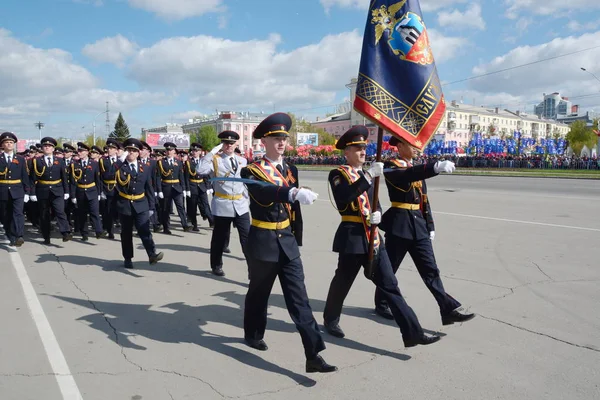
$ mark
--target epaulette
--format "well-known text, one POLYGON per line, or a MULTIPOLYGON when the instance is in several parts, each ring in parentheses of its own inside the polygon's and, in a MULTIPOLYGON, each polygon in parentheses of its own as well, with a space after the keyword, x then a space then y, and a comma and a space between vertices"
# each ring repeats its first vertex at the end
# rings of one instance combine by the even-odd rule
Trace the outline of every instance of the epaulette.
POLYGON ((391 162, 393 165, 399 168, 408 168, 408 163, 404 160, 392 159, 391 162))

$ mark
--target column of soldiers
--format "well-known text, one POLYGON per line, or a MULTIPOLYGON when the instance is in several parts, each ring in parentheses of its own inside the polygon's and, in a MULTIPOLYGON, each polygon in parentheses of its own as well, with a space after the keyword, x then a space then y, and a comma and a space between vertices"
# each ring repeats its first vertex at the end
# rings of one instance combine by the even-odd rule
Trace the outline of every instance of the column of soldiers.
MULTIPOLYGON (((297 168, 281 158, 287 146, 292 120, 286 113, 274 113, 261 122, 252 135, 265 146, 265 157, 250 164, 234 150, 240 134, 232 131, 220 132, 221 144, 207 152, 197 142, 191 145, 189 151, 178 154, 175 143, 164 143, 165 150, 152 153, 152 148, 142 140, 128 139, 124 144, 109 140, 104 157, 99 158, 103 152, 78 142, 76 158, 69 146, 59 150, 53 138, 43 138, 40 148, 43 155, 27 159, 21 155, 11 156, 17 139, 11 132, 0 135, 3 153, 0 157, 0 218, 11 245, 23 245, 23 204, 38 203, 38 219, 45 241, 49 241, 49 220, 56 217, 64 242, 72 238, 66 206, 70 203, 76 208, 75 231, 87 241, 87 219, 89 215, 98 239, 104 235, 114 237, 112 224, 117 214, 121 224, 121 243, 125 268, 133 268, 132 230, 135 225, 152 265, 161 260, 164 254, 156 252, 151 230, 170 234, 170 215, 174 204, 184 232, 198 230, 197 210, 213 229, 210 253, 210 268, 215 275, 223 277, 223 252, 228 251, 231 223, 237 228, 241 246, 247 261, 249 285, 244 312, 244 338, 248 346, 260 351, 269 349, 265 340, 268 301, 275 279, 279 279, 289 313, 301 336, 306 358, 306 372, 330 372, 338 370, 319 355, 326 347, 309 303, 300 253, 303 233, 301 205, 312 205, 319 195, 300 184, 297 168), (99 201, 104 200, 101 225, 99 201), (213 192, 211 208, 207 195, 213 192)), ((336 142, 336 148, 343 151, 346 164, 331 170, 328 181, 341 220, 333 240, 333 251, 338 253, 338 263, 330 285, 323 317, 325 331, 338 338, 346 336, 339 324, 344 300, 361 269, 375 285, 375 312, 382 317, 395 320, 400 330, 405 347, 431 344, 440 340, 440 336, 425 334, 415 313, 403 297, 395 274, 406 254, 410 254, 425 284, 438 303, 443 326, 470 320, 475 314, 466 313, 459 302, 445 291, 432 248, 435 232, 425 180, 442 173, 453 173, 455 164, 447 160, 418 166, 411 165, 415 150, 404 141, 392 137, 389 145, 397 147, 399 157, 385 165, 377 161, 364 169, 368 131, 365 126, 354 126, 336 142), (372 204, 374 178, 385 179, 392 206, 382 215, 381 204, 372 204), (371 239, 375 248, 373 260, 369 260, 368 251, 371 239)))

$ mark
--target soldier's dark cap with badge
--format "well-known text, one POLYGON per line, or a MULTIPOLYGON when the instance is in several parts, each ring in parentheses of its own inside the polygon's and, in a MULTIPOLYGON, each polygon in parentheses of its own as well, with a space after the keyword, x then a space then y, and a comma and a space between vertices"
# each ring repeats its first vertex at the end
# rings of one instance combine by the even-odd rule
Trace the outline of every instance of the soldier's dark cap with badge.
POLYGON ((0 135, 0 144, 4 142, 5 141, 10 140, 16 143, 17 142, 17 138, 16 135, 11 132, 5 132, 1 134, 0 135))
POLYGON ((335 145, 336 148, 342 150, 350 146, 357 146, 366 147, 367 143, 367 139, 369 134, 368 128, 363 125, 354 126, 344 133, 338 140, 335 145))
POLYGON ((29 145, 29 151, 32 152, 36 152, 37 150, 36 146, 35 145, 31 145, 30 147, 29 145))
POLYGON ((221 132, 218 136, 219 139, 221 139, 221 142, 228 143, 232 144, 238 141, 240 137, 238 133, 234 131, 228 130, 221 132))
POLYGON ((64 152, 62 148, 60 147, 55 147, 54 152, 54 154, 64 154, 64 152))
POLYGON ((57 142, 54 138, 50 137, 45 137, 41 140, 41 144, 42 146, 47 145, 51 145, 55 147, 59 144, 57 142))
POLYGON ((270 115, 261 122, 256 128, 253 133, 253 139, 259 139, 265 137, 289 137, 289 131, 292 125, 292 118, 286 113, 279 112, 270 115))
POLYGON ((395 147, 402 143, 406 143, 405 141, 394 136, 392 136, 388 141, 389 145, 395 147))
POLYGON ((86 144, 82 142, 78 142, 77 145, 77 151, 81 151, 84 150, 89 152, 90 151, 90 147, 86 144))
POLYGON ((124 149, 127 150, 131 149, 134 150, 139 151, 143 149, 144 147, 143 143, 139 140, 134 138, 129 138, 128 140, 127 138, 123 144, 124 149))
POLYGON ((37 150, 41 149, 41 143, 36 143, 35 145, 37 150))
POLYGON ((106 146, 107 148, 110 147, 118 149, 121 149, 121 143, 116 140, 112 138, 108 138, 106 142, 106 146))
POLYGON ((95 146, 92 146, 90 151, 92 152, 90 153, 95 153, 102 154, 103 152, 103 150, 99 147, 94 145, 95 146))
POLYGON ((180 150, 179 150, 178 154, 181 155, 188 155, 188 151, 184 149, 180 150))
POLYGON ((203 148, 201 144, 197 143, 192 143, 190 147, 190 151, 203 150, 203 148))
POLYGON ((76 148, 70 144, 68 143, 64 144, 63 143, 63 147, 65 152, 69 152, 76 151, 76 148))
POLYGON ((144 148, 151 152, 152 151, 152 147, 146 142, 142 140, 139 141, 142 143, 143 148, 144 148))
POLYGON ((164 145, 165 149, 168 150, 176 150, 177 148, 176 144, 175 144, 171 142, 165 142, 164 145))

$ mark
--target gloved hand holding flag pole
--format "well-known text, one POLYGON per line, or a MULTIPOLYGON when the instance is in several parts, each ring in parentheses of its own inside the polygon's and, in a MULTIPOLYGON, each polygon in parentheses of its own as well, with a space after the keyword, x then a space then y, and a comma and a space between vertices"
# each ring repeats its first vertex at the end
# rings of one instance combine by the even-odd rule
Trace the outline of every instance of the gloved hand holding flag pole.
MULTIPOLYGON (((378 131, 376 161, 380 163, 384 129, 399 139, 422 151, 435 133, 444 114, 445 103, 426 28, 421 16, 419 0, 371 0, 365 31, 355 98, 354 108, 378 126, 378 131)), ((372 224, 369 246, 369 266, 364 270, 367 277, 372 278, 376 225, 372 224)), ((376 209, 378 202, 379 176, 374 181, 373 208, 376 209)))

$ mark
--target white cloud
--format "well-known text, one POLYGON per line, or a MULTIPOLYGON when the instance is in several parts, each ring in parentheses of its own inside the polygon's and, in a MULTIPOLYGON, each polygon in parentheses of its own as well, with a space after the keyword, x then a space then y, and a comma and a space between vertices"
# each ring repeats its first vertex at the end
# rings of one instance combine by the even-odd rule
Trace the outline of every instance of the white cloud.
MULTIPOLYGON (((327 13, 334 7, 367 10, 370 2, 369 0, 319 0, 327 13)), ((460 3, 468 3, 468 0, 422 0, 420 3, 422 11, 426 12, 429 11, 434 11, 449 6, 460 3)))
POLYGON ((432 50, 436 63, 444 62, 457 56, 464 52, 469 44, 468 39, 461 37, 456 37, 446 36, 433 29, 429 29, 428 33, 432 50))
POLYGON ((463 13, 456 9, 449 11, 441 11, 438 15, 438 22, 440 26, 448 26, 458 30, 463 30, 467 27, 471 27, 482 30, 485 30, 486 25, 481 15, 481 6, 477 3, 472 3, 463 13))
POLYGON ((130 41, 126 38, 119 34, 119 35, 112 37, 107 37, 99 40, 92 44, 86 44, 82 50, 83 54, 94 61, 110 63, 120 66, 130 57, 135 54, 139 46, 135 43, 130 41))
POLYGON ((564 11, 566 11, 600 9, 600 2, 597 0, 571 0, 567 1, 561 0, 505 0, 505 2, 508 7, 506 14, 509 18, 517 19, 524 10, 538 15, 552 15, 564 11))
POLYGON ((227 9, 223 4, 223 0, 128 0, 129 5, 155 14, 159 17, 168 20, 175 21, 202 15, 207 13, 218 12, 223 12, 227 9))
POLYGON ((575 20, 570 20, 567 25, 567 28, 572 31, 586 31, 595 29, 599 26, 598 25, 597 21, 593 21, 583 24, 582 24, 575 20))
MULTIPOLYGON (((469 88, 476 92, 489 95, 504 94, 524 99, 541 98, 543 93, 559 92, 564 96, 571 97, 599 92, 600 84, 591 76, 580 70, 580 67, 586 67, 592 72, 600 72, 597 66, 598 49, 595 49, 519 68, 470 81, 469 88)), ((555 39, 547 43, 535 46, 520 46, 501 56, 497 57, 488 63, 477 66, 472 71, 473 75, 479 75, 536 61, 549 58, 598 45, 600 38, 600 31, 594 33, 555 39)), ((600 97, 587 99, 581 103, 600 102, 600 97)), ((572 102, 578 103, 575 97, 572 102)))

